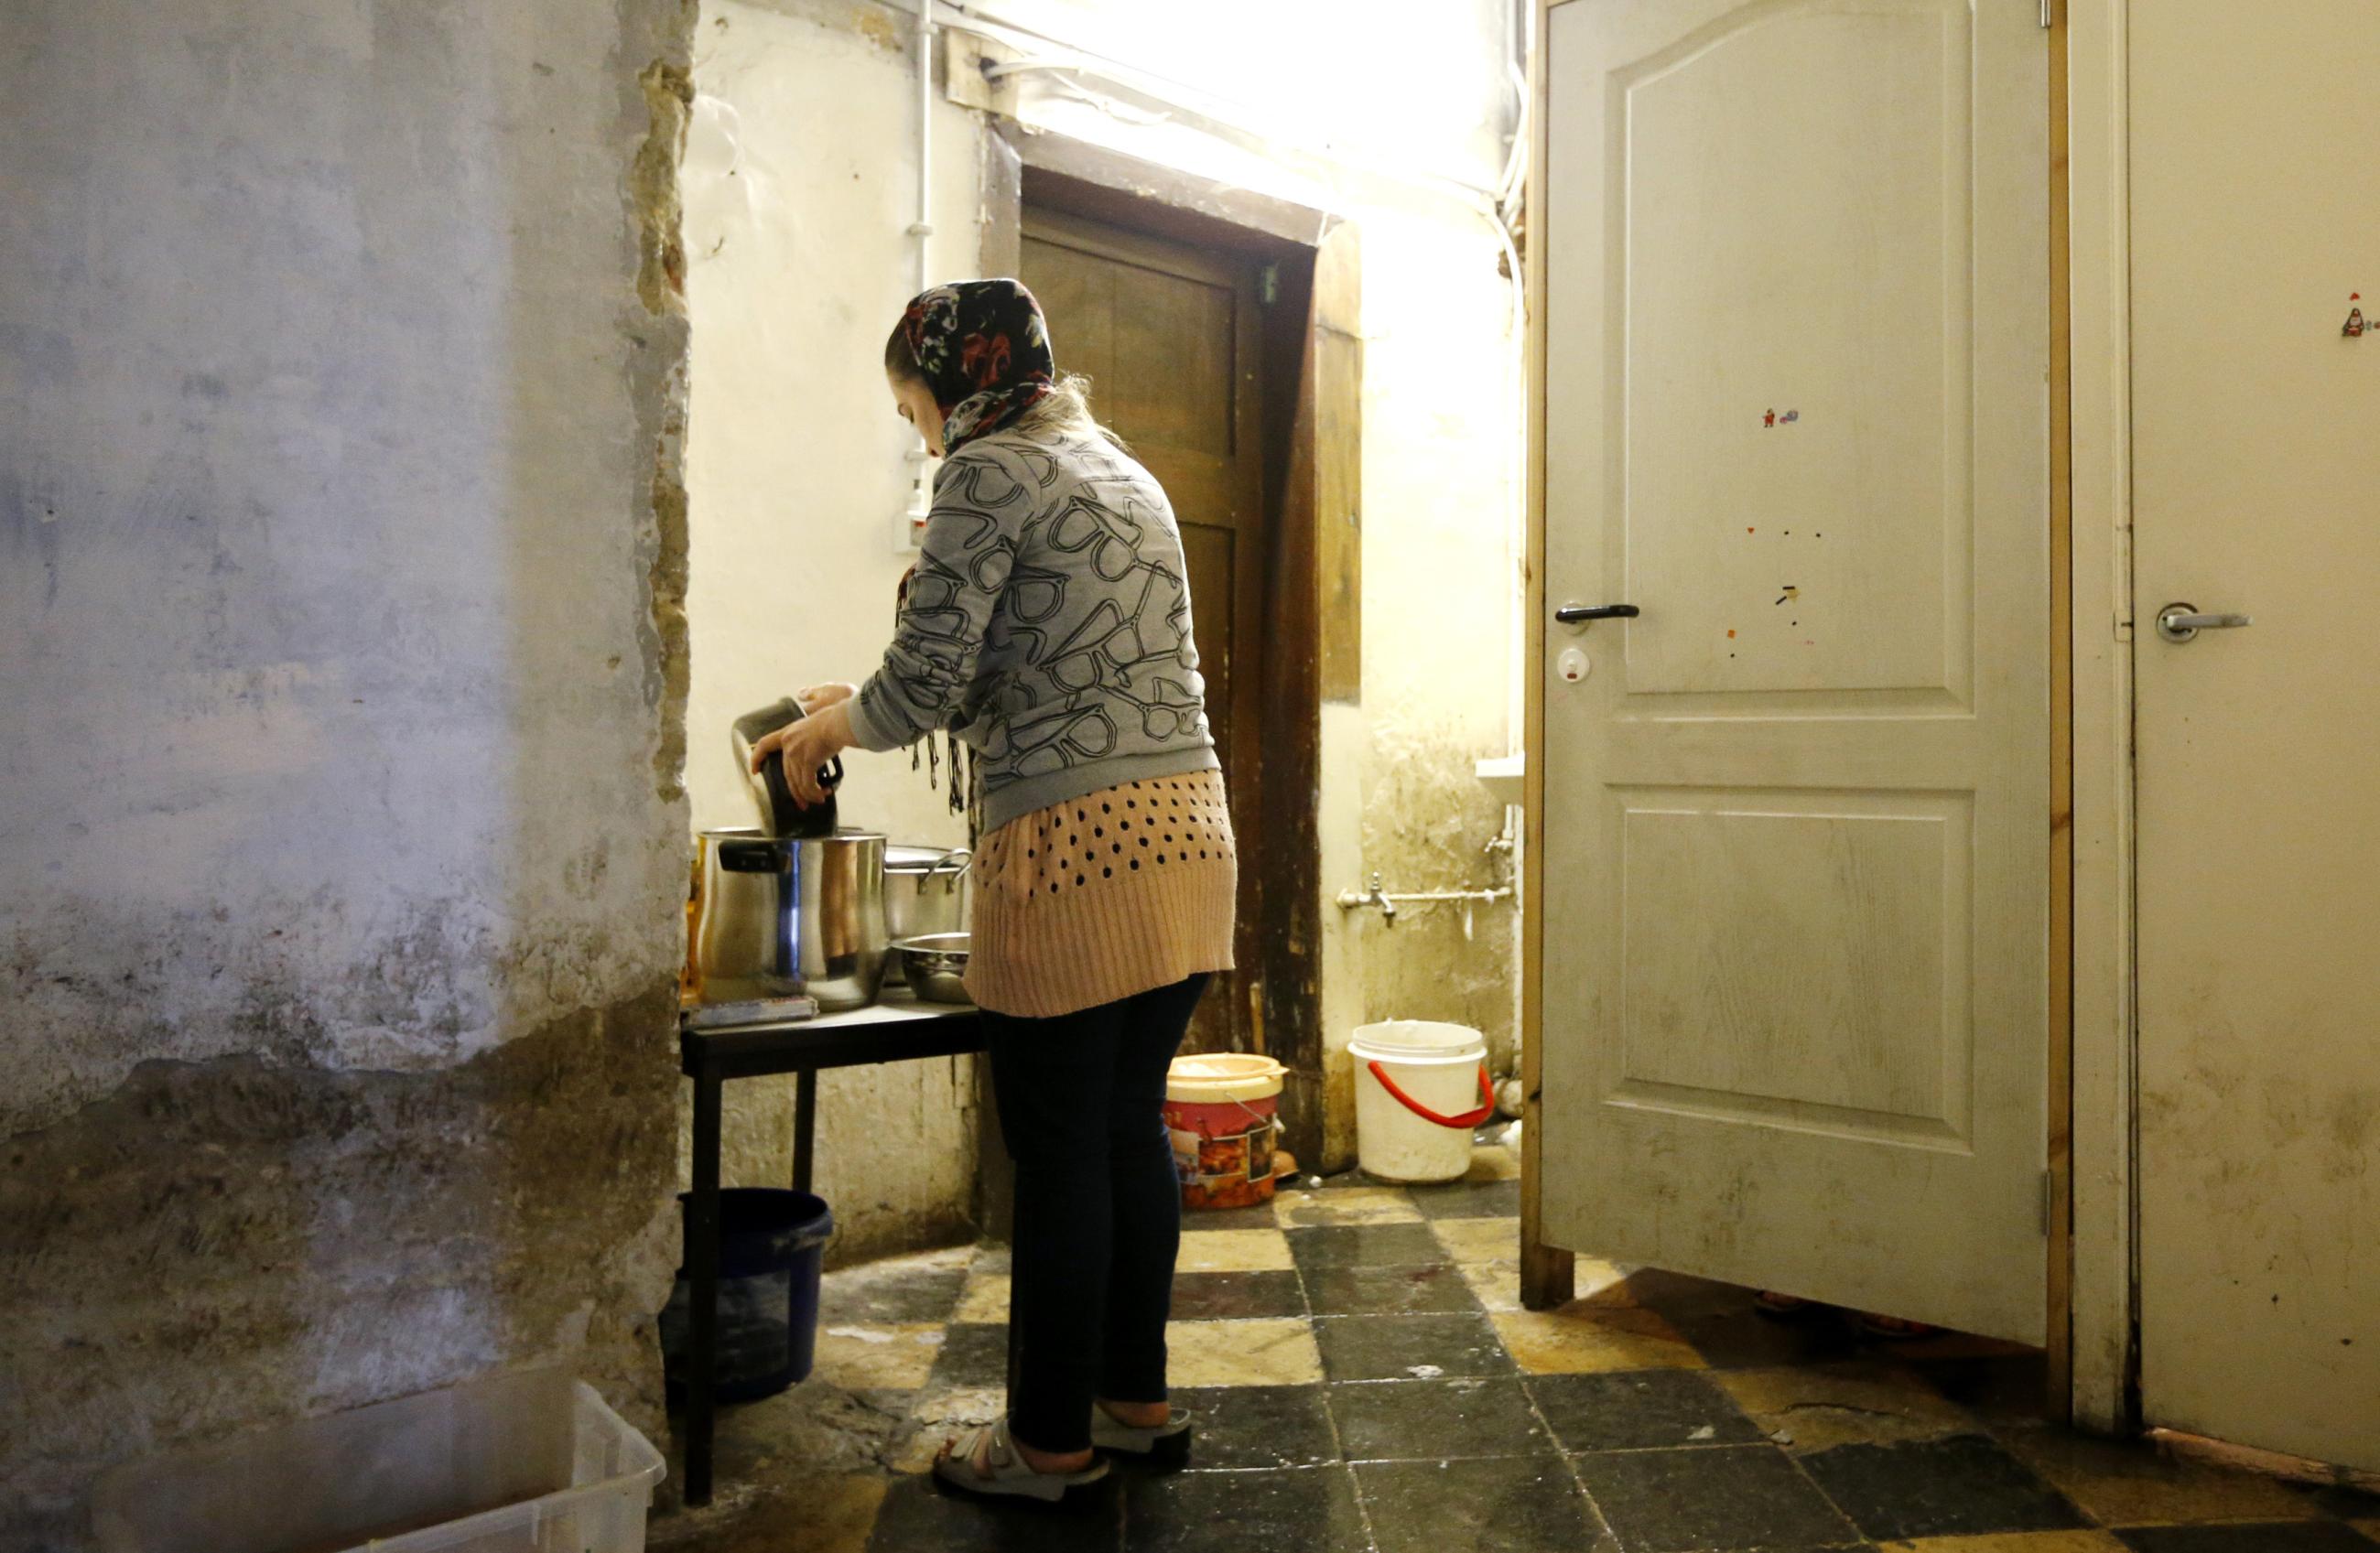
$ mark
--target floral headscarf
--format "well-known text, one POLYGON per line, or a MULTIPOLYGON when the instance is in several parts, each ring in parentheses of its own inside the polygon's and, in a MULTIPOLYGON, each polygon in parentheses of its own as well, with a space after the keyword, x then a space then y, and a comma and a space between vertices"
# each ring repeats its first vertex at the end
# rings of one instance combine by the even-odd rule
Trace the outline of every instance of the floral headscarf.
POLYGON ((899 327, 944 417, 943 435, 946 451, 954 452, 967 441, 1011 424, 1054 389, 1054 362, 1044 315, 1029 290, 1018 281, 1004 278, 965 281, 928 289, 910 302, 899 327))

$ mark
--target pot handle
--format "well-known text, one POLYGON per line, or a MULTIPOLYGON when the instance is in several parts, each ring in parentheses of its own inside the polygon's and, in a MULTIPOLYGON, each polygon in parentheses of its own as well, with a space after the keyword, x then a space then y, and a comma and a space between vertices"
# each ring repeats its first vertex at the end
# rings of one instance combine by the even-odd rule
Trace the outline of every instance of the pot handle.
POLYGON ((955 892, 960 881, 973 867, 974 855, 971 850, 963 848, 950 853, 935 862, 927 871, 928 880, 941 876, 955 862, 957 867, 951 871, 945 883, 946 892, 955 892))
POLYGON ((789 859, 789 843, 783 839, 761 837, 722 838, 715 843, 720 866, 723 871, 740 873, 777 873, 786 870, 789 859))

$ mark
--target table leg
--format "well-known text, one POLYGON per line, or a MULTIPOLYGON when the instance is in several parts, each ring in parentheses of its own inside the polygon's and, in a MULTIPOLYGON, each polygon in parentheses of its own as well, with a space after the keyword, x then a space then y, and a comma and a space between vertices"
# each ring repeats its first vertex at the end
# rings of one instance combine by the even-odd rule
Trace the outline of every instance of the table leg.
POLYGON ((709 1505, 712 1491, 718 1289, 721 1261, 720 1177, 722 1119, 722 1079, 716 1071, 707 1068, 696 1075, 692 1132, 692 1187, 686 1211, 685 1256, 690 1285, 685 1502, 691 1509, 709 1505))
POLYGON ((795 1100, 793 1189, 797 1192, 809 1194, 813 1189, 813 1173, 818 1069, 807 1068, 797 1071, 795 1100))

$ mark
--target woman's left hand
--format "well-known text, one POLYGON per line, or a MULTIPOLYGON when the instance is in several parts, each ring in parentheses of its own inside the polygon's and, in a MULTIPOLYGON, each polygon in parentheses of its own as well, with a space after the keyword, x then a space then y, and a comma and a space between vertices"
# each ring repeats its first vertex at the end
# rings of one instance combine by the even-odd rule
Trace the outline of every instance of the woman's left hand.
POLYGON ((795 692, 795 698, 806 715, 815 715, 829 707, 856 696, 859 688, 856 685, 846 682, 826 682, 820 685, 803 687, 795 692))
POLYGON ((766 760, 775 758, 782 762, 786 784, 796 802, 806 808, 825 801, 826 791, 820 780, 820 770, 839 752, 853 746, 846 704, 839 702, 766 734, 753 746, 751 770, 759 773, 766 760))

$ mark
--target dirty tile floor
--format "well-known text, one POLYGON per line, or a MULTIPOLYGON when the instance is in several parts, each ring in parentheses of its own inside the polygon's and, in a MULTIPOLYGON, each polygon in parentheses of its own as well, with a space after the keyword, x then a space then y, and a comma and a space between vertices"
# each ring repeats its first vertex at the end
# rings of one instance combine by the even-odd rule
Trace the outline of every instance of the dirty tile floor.
POLYGON ((1176 1400, 1200 1419, 1190 1469, 1171 1474, 1125 1468, 1063 1507, 989 1506, 937 1493, 924 1469, 950 1432, 998 1414, 1005 1366, 1006 1250, 989 1246, 905 1257, 829 1275, 817 1374, 791 1393, 722 1413, 716 1503, 657 1516, 651 1542, 674 1553, 969 1553, 973 1550, 1364 1553, 1753 1553, 1872 1548, 1924 1553, 2365 1553, 2380 1547, 2380 1501, 2229 1470, 2141 1444, 2094 1441, 2044 1425, 2038 1353, 1955 1334, 1902 1342, 1870 1341, 1836 1316, 1784 1324, 1755 1313, 1745 1290, 1581 1259, 1576 1302, 1555 1313, 1523 1311, 1516 1280, 1518 1184, 1510 1151, 1483 1149, 1468 1181, 1437 1188, 1338 1184, 1281 1195, 1270 1207, 1192 1216, 1184 1236, 1172 1344, 1176 1400))

